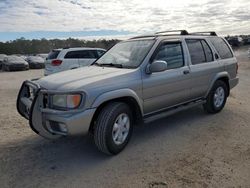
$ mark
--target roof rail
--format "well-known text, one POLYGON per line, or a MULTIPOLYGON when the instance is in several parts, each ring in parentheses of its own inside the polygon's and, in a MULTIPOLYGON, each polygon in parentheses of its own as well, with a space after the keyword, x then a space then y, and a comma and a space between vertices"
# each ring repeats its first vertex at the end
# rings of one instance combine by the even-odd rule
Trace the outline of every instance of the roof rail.
POLYGON ((167 31, 163 31, 154 33, 157 35, 161 34, 162 35, 167 33, 171 33, 180 32, 180 35, 188 35, 189 33, 185 30, 171 30, 167 31))
POLYGON ((188 35, 189 33, 185 30, 171 30, 169 31, 165 31, 157 32, 154 34, 148 35, 144 35, 136 36, 129 39, 135 39, 149 37, 156 37, 160 36, 173 35, 188 35), (180 34, 166 34, 169 33, 177 33, 175 32, 180 32, 180 34))
POLYGON ((194 35, 198 35, 199 34, 204 35, 217 36, 216 32, 212 31, 209 31, 205 32, 194 32, 189 34, 194 35))
POLYGON ((155 35, 139 35, 141 36, 136 36, 129 39, 135 39, 149 37, 158 37, 155 35))

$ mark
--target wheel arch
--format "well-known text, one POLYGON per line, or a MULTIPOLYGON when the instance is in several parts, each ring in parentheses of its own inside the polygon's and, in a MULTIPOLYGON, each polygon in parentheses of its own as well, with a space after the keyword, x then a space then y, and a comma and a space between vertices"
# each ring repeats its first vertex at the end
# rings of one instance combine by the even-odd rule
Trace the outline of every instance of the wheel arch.
POLYGON ((98 115, 103 108, 108 104, 112 102, 123 102, 127 104, 130 108, 132 110, 133 120, 137 123, 141 121, 142 120, 143 112, 142 104, 141 99, 137 96, 135 92, 129 89, 120 89, 122 90, 113 91, 106 93, 105 93, 101 95, 96 99, 92 105, 93 108, 96 108, 96 110, 93 116, 90 126, 89 131, 92 132, 94 127, 95 121, 98 116, 98 115))
POLYGON ((223 81, 227 86, 228 90, 227 96, 229 96, 230 92, 229 79, 229 74, 226 72, 220 72, 222 73, 218 73, 213 80, 210 85, 208 90, 206 94, 206 98, 207 97, 213 86, 216 81, 219 80, 223 81))

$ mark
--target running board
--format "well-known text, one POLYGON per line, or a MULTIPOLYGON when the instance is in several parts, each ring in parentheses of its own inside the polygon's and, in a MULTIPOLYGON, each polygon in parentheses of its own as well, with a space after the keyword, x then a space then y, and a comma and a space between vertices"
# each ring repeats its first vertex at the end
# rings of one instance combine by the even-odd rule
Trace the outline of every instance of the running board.
POLYGON ((179 106, 173 107, 169 109, 165 110, 154 115, 150 115, 147 117, 146 117, 143 119, 144 123, 149 123, 158 119, 160 119, 168 116, 181 111, 197 106, 206 103, 206 100, 199 100, 197 101, 191 102, 183 104, 179 106))

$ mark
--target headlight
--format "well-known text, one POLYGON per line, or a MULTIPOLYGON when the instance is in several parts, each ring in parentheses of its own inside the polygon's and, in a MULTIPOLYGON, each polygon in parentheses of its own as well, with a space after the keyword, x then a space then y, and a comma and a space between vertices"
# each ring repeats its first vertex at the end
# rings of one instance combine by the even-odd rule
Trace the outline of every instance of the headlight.
POLYGON ((54 94, 56 95, 52 95, 52 108, 66 110, 71 109, 75 109, 79 107, 83 99, 83 98, 82 94, 54 94))

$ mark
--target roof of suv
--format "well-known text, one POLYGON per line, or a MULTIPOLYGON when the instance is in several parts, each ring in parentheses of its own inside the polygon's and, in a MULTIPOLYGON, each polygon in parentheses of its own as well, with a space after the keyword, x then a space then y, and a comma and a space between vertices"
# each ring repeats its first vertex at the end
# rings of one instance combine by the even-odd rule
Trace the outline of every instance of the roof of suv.
POLYGON ((105 49, 99 48, 84 47, 74 47, 70 48, 66 48, 54 49, 55 51, 68 50, 66 51, 80 50, 102 50, 107 51, 105 49))

